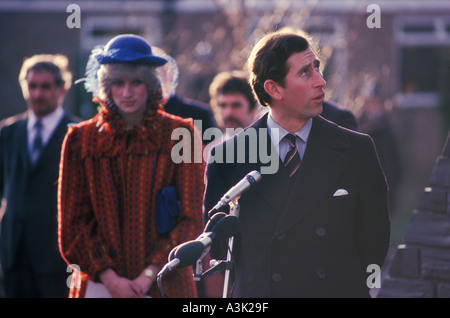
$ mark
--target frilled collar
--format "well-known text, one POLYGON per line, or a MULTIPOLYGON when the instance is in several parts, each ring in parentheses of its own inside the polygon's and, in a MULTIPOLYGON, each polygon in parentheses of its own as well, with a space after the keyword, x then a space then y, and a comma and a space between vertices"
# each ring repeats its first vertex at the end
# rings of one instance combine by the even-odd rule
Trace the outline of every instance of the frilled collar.
POLYGON ((96 125, 99 133, 97 143, 97 155, 104 156, 116 156, 122 150, 126 150, 127 154, 142 155, 147 155, 152 152, 156 152, 161 148, 162 142, 161 115, 158 114, 157 107, 150 106, 145 109, 142 120, 139 124, 135 125, 133 129, 128 129, 126 123, 111 104, 100 100, 96 100, 100 105, 100 109, 97 116, 98 120, 96 125))

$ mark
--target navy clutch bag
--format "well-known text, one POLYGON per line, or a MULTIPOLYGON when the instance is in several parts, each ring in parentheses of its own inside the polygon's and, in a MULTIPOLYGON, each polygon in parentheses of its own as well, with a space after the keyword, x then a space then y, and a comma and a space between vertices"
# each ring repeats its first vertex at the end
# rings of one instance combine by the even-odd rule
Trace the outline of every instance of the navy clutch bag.
POLYGON ((180 212, 180 204, 178 200, 175 186, 171 186, 160 189, 157 194, 156 201, 156 226, 157 230, 160 234, 164 234, 168 233, 175 227, 177 223, 177 219, 180 212))

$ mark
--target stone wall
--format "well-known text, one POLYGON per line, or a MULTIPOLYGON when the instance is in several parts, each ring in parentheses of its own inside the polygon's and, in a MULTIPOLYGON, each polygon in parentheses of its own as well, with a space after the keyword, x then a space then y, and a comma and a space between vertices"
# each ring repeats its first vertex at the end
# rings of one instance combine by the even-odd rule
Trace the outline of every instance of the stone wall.
POLYGON ((398 245, 391 263, 388 274, 384 280, 377 297, 382 298, 450 298, 450 292, 450 131, 441 155, 438 157, 429 181, 429 185, 425 188, 417 209, 413 213, 404 237, 404 244, 398 245))

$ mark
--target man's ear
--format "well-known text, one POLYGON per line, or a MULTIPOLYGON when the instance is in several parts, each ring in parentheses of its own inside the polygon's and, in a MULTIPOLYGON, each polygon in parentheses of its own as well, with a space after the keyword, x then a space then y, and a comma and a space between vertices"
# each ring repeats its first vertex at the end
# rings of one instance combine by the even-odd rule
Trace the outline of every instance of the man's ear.
POLYGON ((281 100, 282 98, 282 88, 279 84, 274 81, 270 79, 269 79, 264 82, 264 88, 267 93, 268 94, 269 94, 271 98, 277 100, 281 100))
POLYGON ((67 90, 63 87, 65 86, 61 86, 57 89, 59 90, 58 93, 59 97, 58 95, 58 101, 61 105, 62 104, 64 100, 67 93, 67 90))

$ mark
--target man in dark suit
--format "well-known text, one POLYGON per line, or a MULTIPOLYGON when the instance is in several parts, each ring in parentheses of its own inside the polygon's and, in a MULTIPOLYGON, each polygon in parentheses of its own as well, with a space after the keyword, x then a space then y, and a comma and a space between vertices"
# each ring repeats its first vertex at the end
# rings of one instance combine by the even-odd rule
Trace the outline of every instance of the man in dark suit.
POLYGON ((57 185, 61 145, 67 130, 67 125, 75 120, 62 109, 63 99, 71 84, 71 75, 67 68, 68 64, 67 57, 60 55, 36 55, 25 60, 19 78, 25 100, 28 106, 27 112, 4 120, 0 126, 0 189, 2 218, 1 223, 0 249, 1 263, 4 275, 5 292, 7 297, 67 297, 69 291, 66 282, 70 274, 58 251, 57 236, 57 185))
POLYGON ((351 111, 342 108, 334 102, 328 100, 323 102, 323 111, 321 114, 322 117, 331 121, 343 127, 353 130, 358 131, 358 123, 356 118, 351 111))
MULTIPOLYGON (((165 112, 184 118, 192 118, 195 125, 199 121, 201 121, 201 127, 197 126, 202 137, 204 131, 210 128, 215 128, 217 125, 212 112, 207 104, 203 103, 199 101, 188 98, 184 98, 180 96, 175 94, 170 97, 167 102, 164 106, 165 112)), ((211 140, 203 140, 204 145, 208 144, 211 140)))
MULTIPOLYGON (((369 290, 377 280, 372 280, 384 261, 389 246, 390 230, 386 180, 379 163, 371 137, 341 127, 321 117, 325 82, 319 70, 320 63, 306 39, 295 34, 272 33, 267 35, 256 44, 249 59, 250 83, 261 105, 269 107, 269 111, 243 132, 213 149, 207 168, 204 204, 204 221, 207 222, 216 205, 224 194, 250 172, 256 170, 261 172, 263 178, 238 198, 240 233, 234 237, 233 256, 233 297, 370 297, 369 290)), ((225 259, 226 242, 214 242, 211 252, 214 258, 225 259)))

